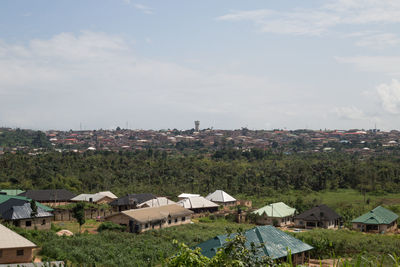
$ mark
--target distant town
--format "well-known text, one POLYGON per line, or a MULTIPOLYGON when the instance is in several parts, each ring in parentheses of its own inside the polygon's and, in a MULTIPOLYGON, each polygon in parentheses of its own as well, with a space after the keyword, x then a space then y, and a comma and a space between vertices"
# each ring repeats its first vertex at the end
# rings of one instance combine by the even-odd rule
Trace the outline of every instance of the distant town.
POLYGON ((338 151, 348 153, 384 153, 398 148, 400 140, 400 131, 395 130, 389 131, 382 131, 378 129, 362 130, 358 129, 346 130, 309 130, 305 129, 293 130, 276 129, 272 130, 251 130, 244 128, 233 130, 199 129, 199 122, 195 121, 195 128, 188 130, 169 129, 165 130, 134 130, 117 128, 113 130, 71 130, 67 131, 51 130, 44 132, 6 128, 0 128, 0 154, 8 152, 14 153, 21 151, 32 154, 41 153, 45 150, 54 150, 60 152, 113 151, 130 151, 148 149, 155 149, 168 152, 187 152, 194 151, 208 153, 225 148, 247 151, 254 149, 277 151, 285 153, 314 153, 338 151), (38 140, 37 134, 43 134, 41 142, 10 143, 4 142, 5 136, 16 134, 17 132, 29 135, 38 140))

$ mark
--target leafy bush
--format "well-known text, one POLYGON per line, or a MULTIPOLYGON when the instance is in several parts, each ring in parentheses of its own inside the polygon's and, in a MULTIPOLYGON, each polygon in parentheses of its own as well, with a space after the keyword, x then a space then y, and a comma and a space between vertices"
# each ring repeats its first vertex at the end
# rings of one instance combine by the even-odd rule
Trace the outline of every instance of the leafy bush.
POLYGON ((98 227, 97 231, 100 232, 107 230, 115 231, 119 231, 121 232, 125 231, 126 228, 123 226, 116 224, 112 222, 104 222, 98 227))

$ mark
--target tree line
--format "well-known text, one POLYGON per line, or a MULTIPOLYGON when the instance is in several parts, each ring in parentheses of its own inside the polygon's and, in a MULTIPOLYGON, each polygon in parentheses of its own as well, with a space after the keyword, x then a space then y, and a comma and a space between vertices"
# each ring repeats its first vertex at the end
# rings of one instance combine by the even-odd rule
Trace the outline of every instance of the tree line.
POLYGON ((359 155, 350 155, 339 153, 311 154, 259 154, 249 155, 245 152, 240 152, 235 156, 221 156, 224 152, 217 151, 212 157, 196 154, 186 155, 170 154, 157 150, 144 151, 126 152, 113 152, 61 153, 53 152, 32 156, 25 154, 13 154, 7 153, 0 157, 0 188, 43 189, 64 188, 77 192, 95 192, 101 190, 111 190, 118 194, 150 192, 160 195, 174 196, 182 192, 189 192, 206 194, 217 189, 225 190, 231 194, 268 195, 271 191, 304 190, 308 191, 333 190, 340 188, 350 188, 360 190, 360 192, 400 192, 400 157, 386 156, 365 158, 359 155))

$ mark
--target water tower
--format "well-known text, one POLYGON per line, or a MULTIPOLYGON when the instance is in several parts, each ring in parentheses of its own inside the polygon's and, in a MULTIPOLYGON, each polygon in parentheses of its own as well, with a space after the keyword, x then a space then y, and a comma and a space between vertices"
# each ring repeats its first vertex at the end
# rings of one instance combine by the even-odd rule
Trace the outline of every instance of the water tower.
POLYGON ((196 121, 194 122, 195 124, 195 132, 199 132, 199 129, 200 121, 196 121))

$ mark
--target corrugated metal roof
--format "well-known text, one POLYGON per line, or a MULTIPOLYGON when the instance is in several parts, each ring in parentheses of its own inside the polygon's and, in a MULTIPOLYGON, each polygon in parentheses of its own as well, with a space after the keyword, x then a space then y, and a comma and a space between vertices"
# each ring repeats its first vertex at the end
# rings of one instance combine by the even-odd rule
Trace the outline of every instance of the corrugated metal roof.
MULTIPOLYGON (((30 204, 30 202, 24 202, 23 200, 11 199, 0 205, 0 210, 2 219, 7 220, 15 220, 32 218, 31 213, 32 215, 32 210, 30 204)), ((50 217, 54 215, 44 210, 40 207, 37 207, 37 213, 35 217, 39 218, 42 217, 50 217)))
POLYGON ((1 224, 0 225, 0 249, 19 248, 32 247, 36 247, 36 245, 27 239, 18 234, 11 230, 1 224))
POLYGON ((212 193, 207 196, 206 195, 206 199, 210 200, 211 201, 224 203, 229 202, 233 202, 237 200, 225 192, 221 190, 216 190, 216 191, 212 193))
POLYGON ((341 218, 341 216, 339 215, 325 204, 321 204, 296 216, 295 219, 300 219, 312 221, 318 221, 335 220, 341 218))
MULTIPOLYGON (((192 214, 193 212, 176 204, 172 204, 159 207, 153 207, 137 209, 134 209, 123 211, 121 213, 135 220, 143 223, 148 222, 161 220, 166 219, 170 216, 172 217, 181 216, 187 216, 192 214)), ((112 217, 112 215, 108 217, 112 217)))
MULTIPOLYGON (((9 200, 12 199, 16 199, 23 200, 30 203, 31 199, 21 196, 16 196, 4 195, 0 195, 0 204, 4 203, 4 202, 9 200)), ((38 202, 36 202, 37 207, 39 207, 46 211, 50 212, 54 210, 53 209, 38 202)))
POLYGON ((185 208, 191 209, 202 208, 206 208, 219 207, 219 205, 200 196, 201 197, 193 197, 184 199, 177 202, 177 203, 185 208))
MULTIPOLYGON (((251 229, 245 232, 246 241, 246 245, 249 249, 252 243, 258 247, 258 256, 268 256, 275 259, 286 257, 289 249, 292 255, 313 249, 313 247, 274 227, 269 225, 267 226, 259 226, 251 229)), ((221 248, 227 241, 228 235, 221 235, 195 246, 202 248, 202 254, 210 258, 214 256, 219 248, 221 248)))
POLYGON ((24 192, 23 190, 17 189, 3 189, 1 190, 0 191, 1 192, 2 192, 6 194, 7 195, 11 196, 15 196, 24 192))
POLYGON ((263 215, 264 213, 269 217, 274 217, 281 218, 285 217, 292 216, 295 214, 296 209, 288 206, 284 203, 283 202, 279 202, 277 203, 273 203, 263 207, 253 212, 254 213, 259 215, 263 215))
POLYGON ((399 216, 391 211, 387 209, 380 206, 378 206, 369 212, 360 216, 352 221, 354 223, 375 224, 389 224, 396 220, 399 216))

